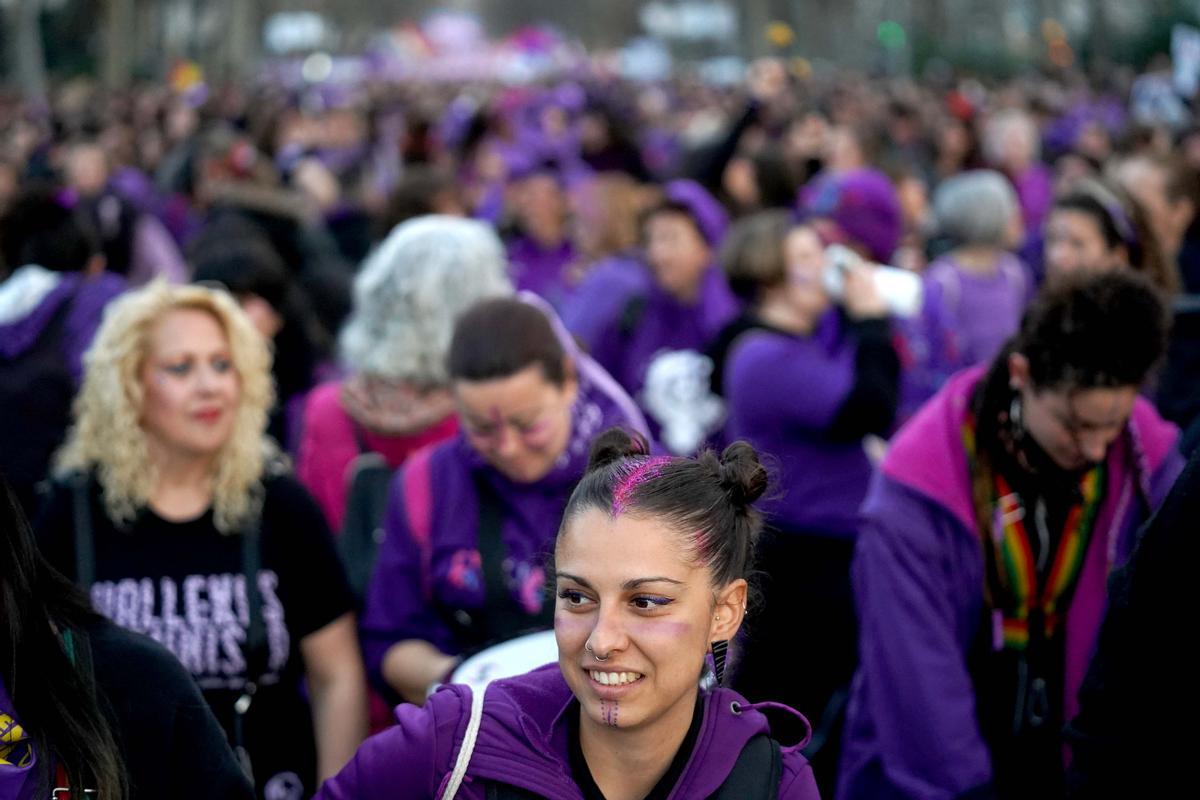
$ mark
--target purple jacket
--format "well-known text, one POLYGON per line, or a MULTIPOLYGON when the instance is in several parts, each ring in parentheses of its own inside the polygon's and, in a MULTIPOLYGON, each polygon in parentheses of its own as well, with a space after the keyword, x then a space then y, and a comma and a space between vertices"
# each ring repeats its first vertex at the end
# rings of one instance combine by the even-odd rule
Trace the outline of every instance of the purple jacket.
POLYGON ((569 241, 565 240, 557 247, 547 250, 528 236, 519 236, 508 243, 507 252, 512 277, 518 289, 531 291, 545 299, 557 308, 562 308, 570 290, 565 275, 566 268, 575 258, 574 249, 569 241))
POLYGON ((65 306, 61 341, 62 355, 77 384, 81 381, 83 373, 82 357, 100 324, 104 309, 110 301, 126 289, 126 281, 119 276, 110 273, 88 276, 78 273, 51 272, 35 265, 27 265, 17 270, 0 284, 0 359, 14 360, 30 350, 65 306))
POLYGON ((761 504, 772 522, 787 530, 815 531, 844 536, 856 535, 859 509, 871 476, 871 466, 860 442, 831 441, 826 433, 854 385, 857 343, 842 332, 837 310, 827 313, 812 336, 791 336, 770 331, 753 331, 742 335, 731 350, 725 367, 723 392, 729 406, 725 440, 745 439, 778 460, 780 496, 761 504))
POLYGON ((943 307, 954 332, 960 362, 964 367, 989 362, 1019 328, 1024 309, 1034 294, 1034 287, 1028 270, 1015 255, 1003 251, 998 258, 992 275, 983 275, 964 270, 949 253, 928 265, 924 273, 925 284, 937 283, 943 307))
POLYGON ((944 286, 939 282, 926 279, 921 311, 912 318, 894 318, 893 325, 896 333, 894 341, 902 366, 897 423, 902 423, 913 416, 945 383, 952 374, 964 366, 952 317, 944 297, 944 286))
POLYGON ((1054 198, 1053 171, 1043 163, 1033 163, 1021 175, 1010 176, 1018 201, 1026 231, 1038 230, 1045 222, 1053 203, 1054 198))
MULTIPOLYGON (((489 684, 475 748, 457 799, 484 800, 488 782, 499 782, 536 793, 548 800, 582 800, 582 794, 571 777, 566 712, 575 699, 555 663, 529 673, 489 684)), ((472 690, 465 685, 444 686, 422 707, 405 704, 396 708, 397 725, 365 741, 349 764, 318 791, 317 800, 410 800, 440 798, 452 770, 468 724, 472 690)), ((704 718, 695 748, 670 797, 674 800, 709 797, 725 781, 744 745, 754 736, 770 730, 764 710, 785 708, 773 703, 751 704, 731 690, 717 689, 704 696, 704 718)), ((783 800, 815 800, 819 797, 809 764, 801 753, 802 741, 783 748, 779 797, 783 800)))
MULTIPOLYGON (((912 798, 946 800, 992 780, 989 751, 976 724, 972 681, 965 664, 983 611, 983 561, 975 520, 971 481, 961 432, 973 391, 985 371, 978 367, 960 373, 899 432, 874 479, 863 508, 864 524, 857 545, 853 577, 860 621, 860 666, 852 684, 842 759, 838 798, 912 798)), ((1138 527, 1156 509, 1183 466, 1176 448, 1178 429, 1162 420, 1146 400, 1138 399, 1128 426, 1129 437, 1119 437, 1107 453, 1108 485, 1066 620, 1065 720, 1075 716, 1078 689, 1090 658, 1105 607, 1105 582, 1110 569, 1127 559, 1138 527)))
POLYGON ((694 304, 685 305, 661 288, 646 265, 629 259, 613 259, 596 265, 575 292, 572 300, 564 310, 563 319, 567 327, 583 344, 586 349, 635 398, 643 385, 647 368, 655 355, 662 350, 703 350, 722 328, 738 314, 739 305, 718 266, 712 265, 704 275, 700 296, 694 304))
POLYGON ((382 685, 381 664, 386 651, 396 642, 411 639, 427 640, 448 654, 462 649, 454 634, 427 600, 423 586, 443 608, 472 610, 483 607, 486 593, 478 544, 480 511, 477 482, 484 482, 500 505, 501 536, 510 557, 506 562, 508 585, 515 600, 531 615, 541 609, 545 582, 543 560, 556 535, 569 494, 584 472, 592 439, 607 428, 618 425, 645 433, 645 422, 630 399, 587 357, 575 354, 580 381, 578 398, 572 409, 572 435, 565 452, 548 475, 531 485, 513 482, 486 463, 461 435, 433 446, 429 461, 432 509, 428 571, 423 566, 423 555, 412 534, 403 490, 405 470, 411 468, 411 461, 393 478, 384 525, 386 532, 368 594, 361 628, 368 672, 382 685))

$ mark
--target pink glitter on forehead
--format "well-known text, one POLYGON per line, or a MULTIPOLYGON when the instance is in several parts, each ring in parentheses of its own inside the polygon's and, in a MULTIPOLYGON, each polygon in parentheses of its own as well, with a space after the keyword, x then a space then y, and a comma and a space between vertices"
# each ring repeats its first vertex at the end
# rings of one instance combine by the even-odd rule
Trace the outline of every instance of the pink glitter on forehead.
POLYGON ((629 497, 636 488, 647 480, 660 476, 664 466, 673 459, 668 456, 659 456, 646 459, 640 463, 623 478, 614 489, 612 514, 616 516, 624 512, 629 497))

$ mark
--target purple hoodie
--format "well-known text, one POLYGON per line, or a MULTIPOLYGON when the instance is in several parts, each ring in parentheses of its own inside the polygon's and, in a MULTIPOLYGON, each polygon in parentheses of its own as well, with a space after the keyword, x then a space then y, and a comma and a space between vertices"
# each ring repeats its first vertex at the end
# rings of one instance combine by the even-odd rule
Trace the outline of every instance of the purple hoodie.
POLYGON ((811 336, 793 336, 766 330, 743 334, 729 354, 724 375, 724 394, 728 403, 727 441, 745 439, 778 460, 781 496, 760 504, 773 523, 790 531, 814 531, 850 537, 857 533, 859 509, 871 476, 871 466, 860 442, 833 442, 825 435, 854 385, 857 342, 845 335, 836 308, 825 315, 811 336))
MULTIPOLYGON (((990 753, 976 722, 974 689, 965 658, 975 640, 983 602, 983 561, 976 525, 970 476, 961 432, 982 367, 958 373, 898 434, 873 481, 863 508, 864 520, 852 572, 860 620, 860 665, 851 688, 838 794, 839 799, 896 797, 947 800, 992 781, 990 753)), ((1157 507, 1182 468, 1177 429, 1160 418, 1149 403, 1139 398, 1128 423, 1129 437, 1118 437, 1107 455, 1108 485, 1066 619, 1064 719, 1072 719, 1077 709, 1077 693, 1093 649, 1105 606, 1105 585, 1108 572, 1128 557, 1137 529, 1157 507)))
POLYGON ((566 267, 574 261, 576 254, 570 241, 565 239, 558 246, 547 249, 528 236, 520 235, 507 244, 507 256, 510 263, 510 273, 518 289, 530 291, 540 296, 557 308, 562 308, 570 290, 565 275, 566 267))
POLYGON ((958 357, 963 366, 990 362, 1011 336, 1018 331, 1024 310, 1035 292, 1028 270, 1015 255, 1003 251, 998 257, 993 271, 987 275, 962 268, 950 253, 928 265, 923 276, 926 284, 937 283, 948 321, 953 328, 958 348, 958 357))
MULTIPOLYGON (((574 698, 556 663, 523 675, 488 685, 481 724, 465 779, 456 796, 461 800, 484 800, 489 782, 498 782, 530 791, 549 800, 582 800, 583 796, 573 779, 570 766, 567 721, 574 698)), ((364 742, 350 763, 318 791, 317 800, 419 800, 441 798, 465 734, 471 702, 471 688, 455 685, 442 688, 422 707, 405 704, 396 707, 396 725, 364 742)), ((754 735, 771 731, 764 711, 785 708, 773 703, 751 704, 731 690, 717 689, 705 695, 700 733, 686 766, 670 796, 671 800, 709 797, 726 779, 743 747, 754 735)), ((804 741, 783 747, 779 797, 783 800, 815 800, 819 797, 811 768, 800 751, 804 741)))
POLYGON ((719 267, 713 263, 704 274, 699 296, 695 303, 684 304, 661 288, 646 265, 638 261, 618 258, 599 263, 581 283, 563 313, 563 321, 585 348, 635 398, 644 384, 647 368, 655 355, 662 350, 703 350, 722 328, 739 313, 739 305, 719 267))
POLYGON ((103 312, 108 303, 127 288, 125 280, 111 272, 88 277, 80 273, 51 272, 38 266, 28 265, 17 270, 0 285, 0 359, 16 360, 33 347, 65 306, 61 343, 63 358, 77 385, 81 381, 83 373, 82 357, 100 324, 103 312))
POLYGON ((501 536, 510 558, 505 560, 509 589, 517 603, 533 616, 542 606, 545 582, 543 558, 552 545, 569 495, 584 472, 592 439, 610 426, 620 426, 646 433, 646 423, 630 399, 588 357, 574 353, 580 380, 578 397, 572 409, 572 433, 567 448, 549 474, 533 484, 515 483, 489 465, 467 442, 462 434, 433 446, 429 461, 432 496, 431 550, 428 572, 423 571, 421 554, 410 529, 403 488, 406 466, 394 477, 384 524, 386 534, 369 590, 362 625, 362 636, 368 673, 383 686, 381 663, 391 645, 407 639, 426 640, 448 654, 460 652, 462 645, 426 598, 422 587, 429 586, 431 596, 444 608, 474 610, 483 607, 486 593, 478 544, 479 505, 476 480, 484 481, 501 505, 501 536))
POLYGON ((1052 170, 1044 164, 1038 162, 1030 165, 1019 175, 1009 176, 1017 195, 1025 230, 1029 232, 1040 230, 1046 219, 1052 206, 1054 197, 1054 179, 1052 170))

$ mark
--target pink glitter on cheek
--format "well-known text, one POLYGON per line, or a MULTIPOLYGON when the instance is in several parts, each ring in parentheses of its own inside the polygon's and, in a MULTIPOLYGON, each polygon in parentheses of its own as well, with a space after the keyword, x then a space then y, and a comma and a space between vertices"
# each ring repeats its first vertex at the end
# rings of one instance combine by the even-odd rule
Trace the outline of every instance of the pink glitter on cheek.
POLYGON ((615 487, 612 514, 616 516, 624 512, 631 494, 641 484, 650 479, 660 476, 665 465, 672 460, 666 455, 647 459, 638 465, 615 487))
POLYGON ((641 635, 663 636, 671 638, 677 638, 685 636, 692 630, 692 625, 685 622, 676 622, 664 620, 648 619, 628 623, 631 632, 641 635))
POLYGON ((579 615, 566 611, 558 611, 554 617, 554 628, 561 631, 574 633, 579 632, 589 631, 593 625, 591 621, 579 615))

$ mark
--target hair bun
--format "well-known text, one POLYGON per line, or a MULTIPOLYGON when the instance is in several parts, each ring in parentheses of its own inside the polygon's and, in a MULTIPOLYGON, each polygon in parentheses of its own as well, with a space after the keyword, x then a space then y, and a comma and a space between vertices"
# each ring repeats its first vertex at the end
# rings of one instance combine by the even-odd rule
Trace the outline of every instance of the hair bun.
POLYGON ((744 441, 737 441, 725 448, 718 461, 720 482, 730 501, 735 506, 746 507, 762 497, 768 488, 769 478, 767 470, 762 464, 754 447, 744 441))
POLYGON ((592 443, 589 455, 588 472, 604 467, 617 461, 629 458, 649 455, 650 451, 647 441, 640 433, 628 431, 622 428, 614 427, 603 432, 592 443))

